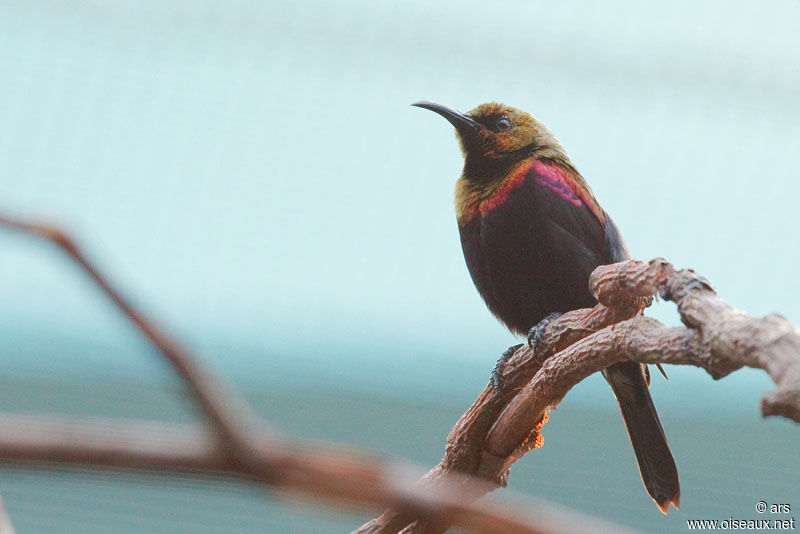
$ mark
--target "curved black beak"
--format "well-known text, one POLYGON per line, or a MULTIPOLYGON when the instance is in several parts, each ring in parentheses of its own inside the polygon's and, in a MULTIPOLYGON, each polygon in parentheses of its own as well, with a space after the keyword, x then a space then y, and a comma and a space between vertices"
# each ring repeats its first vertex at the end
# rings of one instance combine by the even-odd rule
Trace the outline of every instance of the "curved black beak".
POLYGON ((462 136, 469 136, 483 127, 468 114, 465 114, 447 106, 427 101, 418 101, 410 105, 433 111, 445 118, 451 123, 462 136))

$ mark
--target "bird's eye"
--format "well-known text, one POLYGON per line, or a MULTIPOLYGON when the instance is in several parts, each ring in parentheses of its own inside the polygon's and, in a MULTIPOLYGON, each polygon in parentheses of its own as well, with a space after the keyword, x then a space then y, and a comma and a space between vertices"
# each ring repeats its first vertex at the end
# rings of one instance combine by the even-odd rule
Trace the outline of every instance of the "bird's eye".
POLYGON ((498 119, 495 123, 495 127, 497 131, 505 131, 511 129, 511 122, 508 117, 503 116, 498 119))

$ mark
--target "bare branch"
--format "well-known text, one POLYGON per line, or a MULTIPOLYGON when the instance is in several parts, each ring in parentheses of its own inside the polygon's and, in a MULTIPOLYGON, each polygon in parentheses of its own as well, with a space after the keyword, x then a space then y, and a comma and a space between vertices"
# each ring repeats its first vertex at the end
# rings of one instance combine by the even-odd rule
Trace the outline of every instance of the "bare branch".
POLYGON ((97 419, 79 422, 38 417, 0 415, 0 460, 15 462, 54 462, 86 466, 179 471, 239 477, 341 506, 391 508, 356 531, 362 533, 393 532, 442 532, 452 524, 483 532, 620 532, 620 526, 604 527, 601 522, 557 513, 550 508, 536 510, 537 522, 497 505, 476 505, 472 502, 506 482, 510 465, 541 443, 540 430, 552 408, 583 378, 621 360, 696 365, 718 379, 744 366, 765 369, 779 388, 762 399, 763 416, 782 415, 800 423, 800 332, 777 314, 755 319, 723 303, 706 281, 690 271, 677 271, 662 258, 645 263, 632 260, 596 269, 589 284, 599 303, 594 309, 571 311, 548 325, 535 354, 527 346, 516 349, 503 370, 504 389, 501 397, 488 385, 450 433, 443 461, 413 484, 408 469, 360 454, 287 442, 266 436, 263 424, 229 388, 202 368, 187 351, 123 298, 66 234, 53 227, 14 220, 0 215, 0 225, 45 238, 59 247, 76 262, 170 362, 189 387, 211 425, 211 434, 192 427, 136 422, 121 423, 97 419), (670 328, 639 314, 657 292, 676 303, 685 327, 670 328))
MULTIPOLYGON (((507 393, 502 399, 488 386, 449 433, 445 457, 417 483, 421 486, 436 486, 440 478, 453 471, 477 475, 494 484, 489 489, 506 484, 509 467, 541 442, 539 431, 547 416, 547 410, 554 408, 572 387, 588 376, 615 363, 629 359, 646 363, 668 363, 703 367, 716 379, 744 366, 764 369, 779 388, 762 399, 763 416, 781 415, 800 423, 800 331, 777 314, 755 319, 725 304, 706 281, 692 271, 675 269, 663 259, 658 258, 647 263, 631 260, 597 268, 590 279, 590 288, 600 303, 594 309, 569 312, 547 326, 536 355, 527 347, 518 348, 504 368, 503 383, 509 385, 507 393), (654 319, 638 316, 638 312, 658 292, 666 299, 675 301, 685 327, 669 328, 654 319)), ((411 519, 390 509, 358 530, 360 534, 398 532, 443 532, 448 525, 432 525, 411 519)))
POLYGON ((208 372, 175 340, 166 334, 132 305, 89 260, 72 239, 53 226, 24 222, 0 215, 0 226, 41 237, 55 244, 77 263, 113 302, 139 329, 171 364, 187 384, 211 425, 211 433, 191 427, 144 422, 116 422, 96 418, 77 422, 64 419, 0 414, 0 461, 22 463, 53 463, 141 470, 181 471, 246 478, 274 488, 344 507, 380 509, 390 507, 407 517, 420 518, 428 524, 443 525, 455 524, 472 531, 491 533, 518 532, 532 534, 570 532, 560 526, 580 524, 572 531, 581 533, 586 525, 561 513, 563 521, 547 521, 547 517, 559 517, 542 512, 545 518, 542 528, 537 521, 506 506, 473 503, 474 497, 488 492, 487 483, 459 473, 450 473, 439 478, 435 487, 421 487, 413 483, 416 476, 406 467, 378 460, 367 455, 283 441, 266 435, 265 426, 233 391, 208 372))
POLYGON ((251 461, 242 462, 219 449, 211 436, 199 428, 162 423, 130 421, 124 422, 95 418, 76 420, 36 416, 0 415, 0 460, 5 462, 70 464, 81 467, 112 468, 131 470, 152 470, 245 478, 337 506, 358 509, 394 506, 412 515, 455 524, 476 532, 495 533, 519 532, 531 534, 554 533, 560 530, 533 527, 539 522, 508 507, 464 504, 463 495, 475 482, 472 478, 457 475, 449 478, 444 485, 422 491, 414 488, 413 482, 419 472, 408 467, 388 463, 369 456, 326 447, 276 441, 265 436, 259 438, 259 447, 251 461))
POLYGON ((96 284, 102 291, 144 335, 173 367, 189 388, 202 411, 216 430, 216 434, 227 448, 245 450, 252 447, 249 427, 253 426, 255 419, 246 404, 228 387, 201 367, 181 344, 160 329, 125 298, 89 260, 72 238, 56 227, 16 220, 0 214, 0 225, 42 238, 54 244, 68 255, 96 284))

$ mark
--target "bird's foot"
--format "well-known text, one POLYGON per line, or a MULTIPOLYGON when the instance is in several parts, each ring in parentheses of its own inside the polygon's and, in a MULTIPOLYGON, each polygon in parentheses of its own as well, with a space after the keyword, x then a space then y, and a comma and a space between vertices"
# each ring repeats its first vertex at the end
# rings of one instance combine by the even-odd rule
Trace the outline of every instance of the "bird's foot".
POLYGON ((538 346, 542 341, 544 331, 549 323, 563 315, 563 312, 552 312, 546 316, 530 330, 527 337, 527 341, 530 348, 535 352, 538 346))
POLYGON ((495 366, 491 374, 491 383, 494 390, 499 396, 502 392, 503 384, 502 372, 504 366, 518 348, 522 347, 522 344, 518 344, 510 347, 503 353, 497 361, 495 366))

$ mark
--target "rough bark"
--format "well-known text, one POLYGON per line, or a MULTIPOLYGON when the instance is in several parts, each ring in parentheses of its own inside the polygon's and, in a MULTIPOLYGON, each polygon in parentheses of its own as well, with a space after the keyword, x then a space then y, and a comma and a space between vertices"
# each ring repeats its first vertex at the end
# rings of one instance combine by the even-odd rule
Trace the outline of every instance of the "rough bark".
MULTIPOLYGON (((518 348, 503 369, 504 395, 499 396, 489 384, 449 433, 444 459, 417 482, 420 487, 435 487, 453 471, 477 476, 492 484, 477 488, 487 492, 504 485, 511 465, 542 442, 539 431, 546 420, 548 410, 554 408, 573 386, 590 375, 624 359, 648 363, 691 365, 704 368, 715 380, 745 366, 766 370, 778 388, 762 396, 761 409, 764 416, 782 416, 800 423, 800 331, 781 316, 752 317, 726 304, 705 279, 690 270, 676 270, 665 260, 658 258, 647 263, 631 260, 597 268, 590 279, 590 289, 600 303, 594 308, 569 312, 547 325, 535 354, 527 345, 518 348), (670 328, 639 313, 656 294, 677 304, 683 327, 670 328)), ((390 508, 355 531, 360 534, 392 533, 443 532, 449 525, 426 523, 390 508)), ((470 495, 476 499, 486 494, 478 490, 470 495)))

